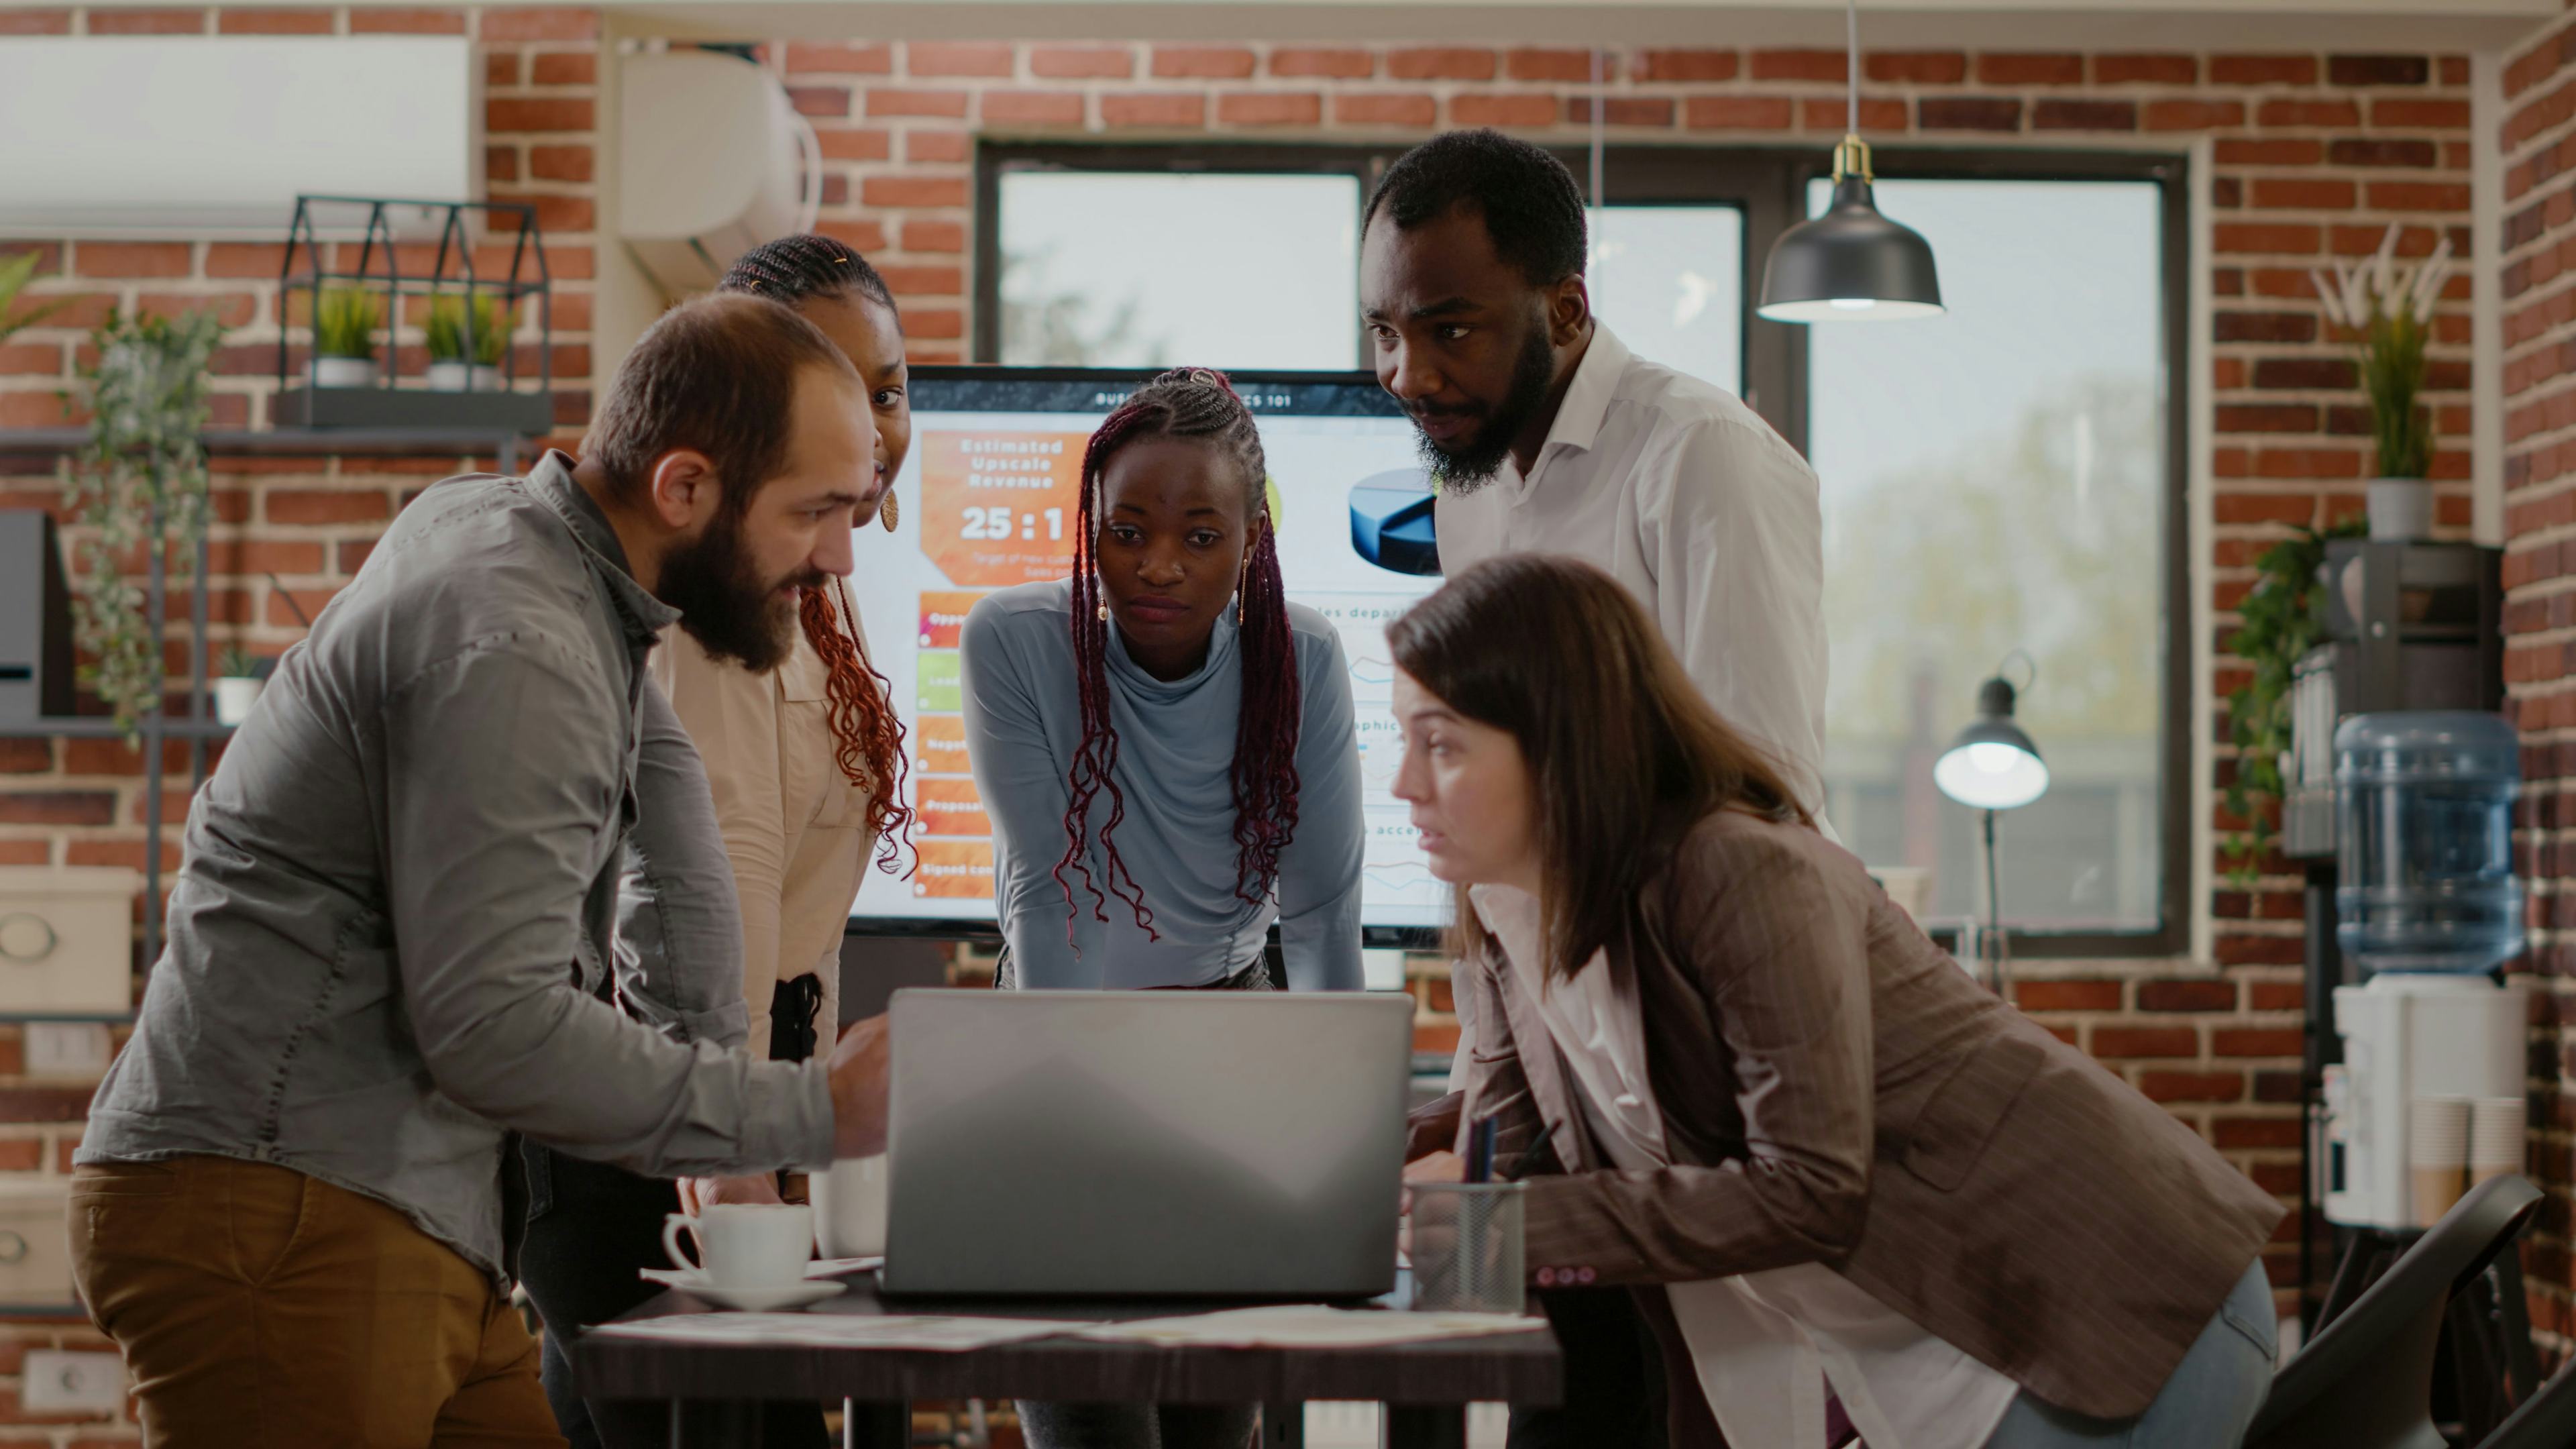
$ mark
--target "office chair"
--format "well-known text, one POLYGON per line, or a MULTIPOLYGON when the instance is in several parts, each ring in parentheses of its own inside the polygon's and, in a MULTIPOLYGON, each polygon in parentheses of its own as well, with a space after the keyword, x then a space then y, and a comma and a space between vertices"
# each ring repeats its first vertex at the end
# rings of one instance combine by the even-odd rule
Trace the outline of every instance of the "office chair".
POLYGON ((2470 1192, 2281 1370, 2245 1441, 2246 1449, 2447 1449, 2447 1441, 2433 1423, 2430 1404, 2434 1361, 2450 1299, 2511 1246, 2543 1201, 2540 1191, 2518 1175, 2492 1179, 2470 1192))
POLYGON ((2576 1367, 2560 1373, 2514 1412, 2494 1433, 2480 1443, 2475 1449, 2561 1449, 2576 1442, 2576 1367))

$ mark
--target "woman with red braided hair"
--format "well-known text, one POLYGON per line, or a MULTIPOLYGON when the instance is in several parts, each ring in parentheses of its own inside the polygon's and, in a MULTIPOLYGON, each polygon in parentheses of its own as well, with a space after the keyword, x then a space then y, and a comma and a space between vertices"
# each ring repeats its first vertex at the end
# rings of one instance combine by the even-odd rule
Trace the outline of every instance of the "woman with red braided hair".
MULTIPOLYGON (((839 953, 849 909, 870 860, 894 873, 912 813, 902 804, 903 732, 869 659, 846 586, 837 578, 797 589, 798 624, 783 660, 720 660, 678 629, 666 633, 647 666, 702 757, 740 908, 749 1044, 775 1060, 803 1060, 837 1035, 839 953)), ((674 1184, 531 1149, 532 1206, 522 1275, 547 1322, 571 1329, 605 1321, 659 1290, 636 1270, 664 1265, 662 1221, 675 1205, 781 1201, 781 1183, 772 1176, 700 1180, 674 1184)), ((735 262, 718 289, 767 296, 796 309, 848 355, 867 388, 875 436, 874 479, 851 523, 897 526, 891 485, 911 442, 903 339, 892 296, 877 272, 846 245, 803 234, 766 243, 735 262)), ((573 1391, 557 1335, 548 1334, 542 1370, 546 1391, 573 1449, 661 1444, 670 1433, 667 1407, 657 1402, 584 1401, 573 1391)), ((640 876, 629 876, 622 891, 619 952, 657 950, 660 932, 680 929, 640 876)), ((827 1434, 815 1403, 766 1404, 760 1442, 771 1449, 823 1449, 827 1434)))
MULTIPOLYGON (((1009 588, 979 600, 963 626, 961 666, 967 739, 979 793, 993 822, 997 905, 1006 946, 998 984, 1028 988, 1274 988, 1263 944, 1277 922, 1286 986, 1301 990, 1359 988, 1363 825, 1351 695, 1337 633, 1326 619, 1284 597, 1262 448, 1249 410, 1220 373, 1189 368, 1165 373, 1137 391, 1095 431, 1084 456, 1074 565, 1069 580, 1009 588)), ((1242 1449, 1254 1427, 1250 1406, 1021 1403, 1022 1432, 1033 1449, 1242 1449)))

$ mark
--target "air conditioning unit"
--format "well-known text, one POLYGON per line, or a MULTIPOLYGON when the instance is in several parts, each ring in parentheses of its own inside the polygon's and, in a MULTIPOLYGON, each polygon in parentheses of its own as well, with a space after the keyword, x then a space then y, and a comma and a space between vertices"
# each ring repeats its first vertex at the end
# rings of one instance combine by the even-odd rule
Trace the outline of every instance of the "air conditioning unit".
POLYGON ((152 37, 0 38, 0 235, 81 238, 283 239, 299 194, 456 199, 483 194, 482 76, 468 40, 450 37, 152 37))
POLYGON ((742 58, 713 51, 675 50, 628 55, 620 66, 620 231, 631 253, 667 294, 675 297, 712 288, 739 255, 780 235, 811 230, 819 207, 822 175, 820 145, 810 124, 797 114, 783 88, 766 70, 742 58))

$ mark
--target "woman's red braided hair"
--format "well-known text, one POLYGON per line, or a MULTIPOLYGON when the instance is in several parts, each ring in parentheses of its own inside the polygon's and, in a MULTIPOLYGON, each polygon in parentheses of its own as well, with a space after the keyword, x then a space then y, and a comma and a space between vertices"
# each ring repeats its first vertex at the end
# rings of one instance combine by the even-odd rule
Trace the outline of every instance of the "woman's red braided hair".
POLYGON ((1125 800, 1114 776, 1120 748, 1110 712, 1106 659, 1109 625, 1103 620, 1096 552, 1104 468, 1124 445, 1146 437, 1202 440, 1238 471, 1247 492, 1246 517, 1258 521, 1259 535, 1250 553, 1240 596, 1242 690, 1231 778, 1240 901, 1257 905, 1268 896, 1297 823, 1299 781, 1294 761, 1302 717, 1300 683, 1267 495, 1266 462, 1251 413, 1223 374, 1204 369, 1174 369, 1139 389, 1106 418, 1088 442, 1083 462, 1071 590, 1071 642, 1075 658, 1081 736, 1068 777, 1067 847, 1053 874, 1075 909, 1068 869, 1079 873, 1094 902, 1095 918, 1106 923, 1105 898, 1088 865, 1089 809, 1104 789, 1111 799, 1108 816, 1098 831, 1107 889, 1129 905, 1138 924, 1155 940, 1152 913, 1114 845, 1114 831, 1124 818, 1125 800))

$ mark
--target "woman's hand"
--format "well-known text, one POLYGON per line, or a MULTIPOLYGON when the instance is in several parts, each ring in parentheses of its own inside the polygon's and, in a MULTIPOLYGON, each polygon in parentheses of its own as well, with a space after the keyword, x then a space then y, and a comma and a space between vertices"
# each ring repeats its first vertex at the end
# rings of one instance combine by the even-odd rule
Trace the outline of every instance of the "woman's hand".
POLYGON ((1403 1180, 1407 1185, 1402 1194, 1400 1208, 1403 1218, 1399 1230, 1399 1254, 1409 1261, 1411 1256, 1413 1195, 1409 1185, 1418 1182, 1458 1182, 1464 1179, 1464 1161, 1453 1152, 1437 1151, 1417 1159, 1403 1168, 1403 1180))
POLYGON ((783 1202, 773 1174, 759 1174, 748 1176, 681 1179, 678 1184, 682 1212, 694 1215, 709 1207, 722 1204, 744 1204, 775 1205, 783 1202))
POLYGON ((1430 1153, 1406 1165, 1403 1171, 1403 1180, 1408 1183, 1419 1182, 1459 1182, 1464 1180, 1464 1161, 1453 1152, 1443 1150, 1430 1153))

